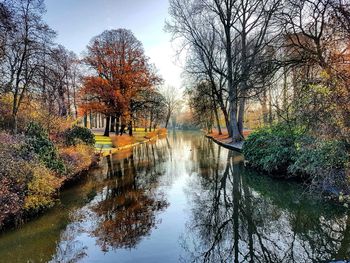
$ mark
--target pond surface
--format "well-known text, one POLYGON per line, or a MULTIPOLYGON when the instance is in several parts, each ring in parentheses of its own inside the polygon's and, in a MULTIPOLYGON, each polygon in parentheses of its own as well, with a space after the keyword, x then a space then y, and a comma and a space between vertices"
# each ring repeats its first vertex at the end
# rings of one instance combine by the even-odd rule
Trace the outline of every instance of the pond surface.
POLYGON ((40 217, 24 225, 19 229, 3 233, 0 237, 0 262, 219 262, 325 262, 350 258, 350 220, 349 213, 341 208, 308 196, 300 186, 294 183, 274 180, 260 175, 243 167, 243 156, 223 148, 210 141, 198 132, 175 132, 152 143, 139 146, 103 159, 100 168, 92 169, 87 178, 78 184, 62 192, 60 204, 40 217))

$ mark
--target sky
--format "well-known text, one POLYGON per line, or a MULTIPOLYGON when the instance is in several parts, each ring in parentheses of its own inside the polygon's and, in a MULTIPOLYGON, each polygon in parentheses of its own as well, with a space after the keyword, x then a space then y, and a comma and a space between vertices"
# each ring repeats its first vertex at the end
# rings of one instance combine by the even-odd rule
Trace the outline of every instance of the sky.
POLYGON ((177 89, 181 89, 181 80, 182 64, 177 57, 175 49, 172 43, 170 34, 164 31, 165 20, 168 18, 168 0, 45 0, 47 12, 45 15, 45 21, 58 33, 57 42, 80 56, 92 38, 107 29, 114 29, 121 28, 130 29, 134 34, 143 44, 145 50, 145 54, 150 58, 150 62, 154 63, 165 82, 164 84, 173 86, 177 89))

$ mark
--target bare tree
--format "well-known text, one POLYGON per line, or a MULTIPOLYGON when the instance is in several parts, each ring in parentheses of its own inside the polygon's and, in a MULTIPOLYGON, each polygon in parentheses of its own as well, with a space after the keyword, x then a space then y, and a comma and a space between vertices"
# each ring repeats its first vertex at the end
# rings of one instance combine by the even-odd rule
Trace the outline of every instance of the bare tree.
POLYGON ((262 1, 252 0, 247 1, 219 0, 193 1, 172 0, 170 10, 173 20, 167 24, 167 29, 176 37, 180 37, 192 53, 196 53, 197 59, 202 62, 205 71, 214 85, 212 85, 214 94, 219 98, 218 102, 224 114, 226 109, 223 102, 223 98, 215 91, 222 90, 221 85, 224 82, 215 80, 213 73, 225 78, 227 89, 229 105, 229 118, 226 122, 229 133, 234 141, 243 140, 243 123, 246 99, 256 94, 257 89, 263 89, 262 81, 273 67, 268 66, 270 57, 265 55, 269 45, 278 34, 273 28, 273 16, 280 8, 280 0, 266 0, 262 1))
POLYGON ((172 115, 175 111, 175 110, 179 108, 181 102, 175 91, 175 88, 171 86, 166 86, 168 87, 163 87, 160 91, 163 97, 164 97, 164 101, 166 108, 165 127, 166 128, 168 127, 169 121, 172 115))
POLYGON ((3 87, 5 92, 10 92, 13 97, 12 114, 13 124, 12 131, 17 134, 17 116, 24 97, 31 88, 36 75, 38 74, 40 57, 43 51, 43 45, 47 40, 51 40, 55 34, 42 20, 42 16, 44 12, 43 0, 18 0, 11 2, 11 8, 13 11, 13 18, 15 26, 5 43, 5 54, 4 63, 1 64, 1 70, 3 77, 2 81, 4 81, 3 87))

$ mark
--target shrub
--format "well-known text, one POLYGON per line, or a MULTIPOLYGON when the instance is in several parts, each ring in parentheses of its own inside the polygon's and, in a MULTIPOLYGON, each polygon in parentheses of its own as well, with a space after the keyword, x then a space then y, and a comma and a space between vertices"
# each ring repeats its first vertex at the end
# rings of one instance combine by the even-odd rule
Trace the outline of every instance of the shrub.
POLYGON ((41 164, 30 164, 30 170, 32 179, 28 184, 27 194, 25 198, 24 205, 24 209, 28 212, 37 212, 44 209, 52 207, 55 203, 57 190, 61 184, 61 180, 54 175, 51 171, 41 164))
POLYGON ((111 139, 113 147, 117 148, 133 144, 136 142, 135 137, 127 135, 123 135, 121 136, 112 136, 111 139))
POLYGON ((339 195, 341 192, 350 194, 350 187, 348 179, 346 175, 346 170, 349 166, 350 158, 346 143, 341 141, 316 139, 311 137, 305 137, 298 143, 300 146, 297 155, 293 156, 293 163, 289 166, 288 171, 292 174, 306 177, 310 180, 312 188, 314 188, 332 194, 339 195))
MULTIPOLYGON (((246 159, 252 166, 267 172, 270 173, 278 173, 276 172, 286 173, 289 165, 292 163, 292 158, 296 153, 296 148, 295 141, 299 134, 298 130, 294 129, 289 129, 283 125, 277 125, 270 128, 262 128, 250 134, 243 146, 243 153, 246 159)), ((282 174, 283 177, 286 174, 282 174)))
POLYGON ((4 133, 0 133, 0 165, 1 169, 0 174, 0 229, 5 224, 11 222, 15 222, 20 218, 23 211, 24 202, 27 192, 28 184, 32 179, 31 166, 28 160, 24 160, 21 156, 20 151, 24 144, 24 138, 21 136, 15 136, 4 133))
POLYGON ((316 175, 320 173, 320 171, 341 170, 345 169, 347 164, 349 161, 349 153, 347 152, 346 145, 344 142, 332 140, 324 140, 318 139, 311 137, 302 137, 298 142, 298 154, 292 157, 293 161, 289 168, 289 172, 296 174, 301 174, 316 175))
POLYGON ((94 136, 90 129, 83 127, 77 126, 73 126, 73 128, 69 129, 64 132, 65 141, 66 145, 71 146, 83 143, 89 145, 94 146, 95 142, 94 136))
POLYGON ((60 150, 60 156, 63 161, 64 161, 66 168, 67 166, 67 171, 66 176, 70 177, 80 172, 80 171, 88 169, 90 167, 94 153, 94 147, 83 144, 79 144, 79 145, 62 148, 60 150))
POLYGON ((347 178, 346 171, 350 166, 349 146, 345 142, 318 138, 302 133, 297 128, 289 129, 284 125, 278 125, 271 128, 264 128, 256 131, 251 134, 246 141, 243 147, 243 152, 250 165, 269 173, 275 173, 280 172, 281 176, 293 176, 308 180, 311 184, 311 188, 338 195, 341 192, 350 194, 349 178, 347 178))
POLYGON ((25 135, 26 135, 25 144, 22 149, 22 153, 24 156, 28 154, 31 155, 37 155, 40 161, 48 168, 58 173, 64 173, 65 169, 64 163, 60 159, 56 148, 49 138, 48 135, 42 127, 42 126, 36 123, 30 123, 27 128, 25 135))

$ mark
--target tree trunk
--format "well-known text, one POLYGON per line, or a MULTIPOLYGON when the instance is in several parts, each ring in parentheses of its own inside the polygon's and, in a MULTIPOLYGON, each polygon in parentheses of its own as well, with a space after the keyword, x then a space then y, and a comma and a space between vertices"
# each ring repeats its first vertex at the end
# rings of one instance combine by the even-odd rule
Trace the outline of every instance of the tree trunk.
POLYGON ((106 124, 104 134, 104 136, 109 136, 110 126, 110 116, 107 115, 106 118, 106 124))
POLYGON ((171 115, 171 111, 169 110, 168 110, 166 118, 165 128, 169 127, 168 126, 171 115))
POLYGON ((17 134, 18 132, 18 119, 17 114, 15 111, 12 116, 12 122, 13 120, 12 126, 12 130, 13 134, 17 134))
POLYGON ((59 112, 60 116, 65 117, 67 116, 67 109, 65 104, 64 93, 63 87, 60 87, 58 90, 58 100, 59 112))
POLYGON ((225 124, 229 135, 230 133, 229 129, 231 129, 230 122, 228 114, 226 110, 223 110, 221 109, 224 116, 225 124))
POLYGON ((150 118, 149 122, 150 120, 149 125, 149 131, 151 131, 152 127, 153 117, 153 113, 151 110, 150 114, 150 118))
POLYGON ((129 136, 133 136, 132 121, 133 120, 130 120, 128 126, 129 136))
POLYGON ((246 99, 245 98, 241 98, 240 101, 238 116, 238 126, 239 132, 242 137, 243 138, 244 138, 243 134, 244 124, 244 119, 245 107, 245 103, 246 99))
MULTIPOLYGON (((227 74, 227 79, 229 98, 230 108, 229 106, 230 112, 230 129, 228 130, 229 134, 233 141, 240 141, 241 139, 237 123, 237 88, 234 86, 233 81, 233 74, 232 53, 231 30, 231 26, 227 24, 225 26, 226 45, 226 49, 227 69, 228 69, 227 74)), ((232 20, 228 18, 229 22, 230 21, 232 20)))
POLYGON ((87 129, 87 115, 85 112, 83 119, 85 129, 86 127, 87 129))
POLYGON ((120 135, 121 136, 124 134, 126 126, 125 124, 121 124, 120 135))
POLYGON ((218 131, 219 135, 222 135, 222 131, 221 129, 220 122, 218 114, 217 107, 214 95, 213 93, 212 96, 213 94, 212 98, 214 110, 214 112, 217 124, 218 131))
POLYGON ((92 112, 90 111, 89 115, 90 129, 94 128, 93 127, 93 121, 92 116, 92 112))
POLYGON ((115 128, 115 133, 117 136, 119 132, 120 120, 120 116, 118 116, 116 117, 115 128))
POLYGON ((115 132, 116 121, 116 117, 115 116, 111 116, 111 127, 110 132, 115 132))
POLYGON ((240 141, 241 141, 241 136, 238 128, 237 121, 237 105, 235 100, 230 102, 231 106, 230 107, 230 124, 232 131, 231 129, 232 134, 231 137, 233 141, 233 142, 240 141))

